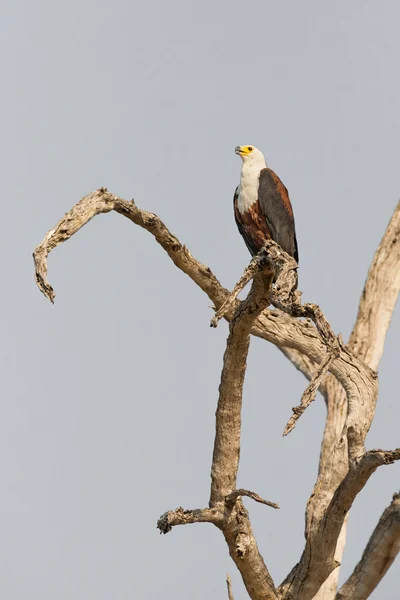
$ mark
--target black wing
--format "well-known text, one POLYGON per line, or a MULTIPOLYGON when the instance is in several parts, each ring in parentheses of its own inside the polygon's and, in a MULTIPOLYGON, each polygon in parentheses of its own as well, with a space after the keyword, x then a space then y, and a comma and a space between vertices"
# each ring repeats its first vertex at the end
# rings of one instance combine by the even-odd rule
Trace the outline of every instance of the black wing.
POLYGON ((259 186, 259 193, 258 198, 261 210, 267 222, 273 240, 279 244, 282 248, 298 262, 298 250, 293 212, 289 196, 288 191, 277 175, 270 168, 266 168, 260 171, 259 186))

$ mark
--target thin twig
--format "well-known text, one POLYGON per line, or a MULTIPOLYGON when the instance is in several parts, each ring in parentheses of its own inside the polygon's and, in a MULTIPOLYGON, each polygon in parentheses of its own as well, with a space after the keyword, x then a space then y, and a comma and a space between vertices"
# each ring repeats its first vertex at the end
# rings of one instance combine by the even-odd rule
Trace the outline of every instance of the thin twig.
POLYGON ((331 352, 325 355, 325 357, 318 368, 310 383, 304 392, 302 396, 300 405, 293 407, 293 414, 289 420, 284 430, 283 435, 284 436, 288 435, 294 428, 298 420, 311 403, 315 400, 316 394, 319 387, 333 360, 337 357, 337 353, 331 352))
POLYGON ((229 574, 228 572, 226 580, 228 593, 228 600, 234 600, 234 597, 233 592, 231 579, 229 574))
MULTIPOLYGON (((267 257, 265 249, 263 247, 258 254, 253 257, 239 280, 220 308, 216 312, 215 316, 211 319, 210 326, 216 328, 219 322, 225 315, 231 311, 239 294, 247 284, 267 261, 267 257)), ((272 264, 271 266, 271 274, 273 271, 272 264)))
POLYGON ((273 502, 266 500, 262 498, 257 494, 249 490, 242 489, 238 489, 230 493, 226 498, 226 505, 228 508, 234 506, 236 501, 238 497, 244 496, 248 497, 259 503, 266 505, 275 509, 280 509, 279 505, 273 502))

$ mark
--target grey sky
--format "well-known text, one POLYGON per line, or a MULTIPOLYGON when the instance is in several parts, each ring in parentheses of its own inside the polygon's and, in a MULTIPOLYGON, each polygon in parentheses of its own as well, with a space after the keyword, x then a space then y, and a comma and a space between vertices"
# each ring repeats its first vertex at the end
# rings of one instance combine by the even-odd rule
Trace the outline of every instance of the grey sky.
MULTIPOLYGON (((306 299, 319 303, 336 331, 349 336, 368 266, 400 194, 399 172, 400 102, 398 25, 400 13, 398 1, 185 1, 3 0, 1 9, 3 217, 2 247, 2 393, 0 428, 1 497, 0 594, 4 600, 69 600, 225 598, 225 573, 230 570, 237 600, 246 596, 220 532, 207 525, 182 527, 160 538, 155 521, 166 509, 207 505, 217 392, 227 325, 211 330, 209 300, 174 266, 150 236, 115 213, 99 217, 50 257, 49 275, 58 296, 53 308, 34 287, 31 251, 45 233, 81 196, 102 185, 158 214, 198 258, 210 266, 225 286, 233 285, 250 257, 232 219, 232 195, 240 173, 240 161, 233 151, 236 144, 256 144, 289 189, 296 217, 300 257, 300 285, 306 299)), ((239 483, 282 505, 279 513, 247 501, 259 545, 277 584, 299 558, 303 545, 304 507, 314 482, 324 417, 323 402, 319 396, 287 439, 280 436, 293 405, 299 401, 306 382, 273 346, 253 339, 245 385, 242 454, 239 483)), ((377 471, 360 495, 351 514, 342 580, 350 573, 380 515, 399 486, 400 464, 377 471)), ((398 347, 400 314, 395 312, 380 370, 380 397, 368 447, 399 447, 398 347)), ((372 598, 382 600, 398 599, 399 564, 398 560, 372 598)))

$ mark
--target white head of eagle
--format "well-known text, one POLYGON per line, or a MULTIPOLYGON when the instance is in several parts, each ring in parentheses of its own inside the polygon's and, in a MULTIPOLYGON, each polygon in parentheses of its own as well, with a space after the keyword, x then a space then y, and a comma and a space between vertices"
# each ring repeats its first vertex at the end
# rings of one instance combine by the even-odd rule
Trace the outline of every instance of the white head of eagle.
POLYGON ((268 168, 263 153, 254 146, 237 146, 234 151, 242 158, 242 164, 240 182, 234 194, 234 209, 235 219, 239 230, 251 254, 254 255, 258 253, 267 239, 272 239, 277 243, 298 262, 298 252, 293 212, 287 189, 276 174, 268 168))

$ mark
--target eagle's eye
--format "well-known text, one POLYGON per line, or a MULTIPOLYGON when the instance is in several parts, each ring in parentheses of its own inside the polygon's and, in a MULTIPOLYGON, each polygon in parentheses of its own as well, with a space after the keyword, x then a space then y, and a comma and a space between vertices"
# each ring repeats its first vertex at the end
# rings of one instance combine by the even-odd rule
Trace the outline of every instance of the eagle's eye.
POLYGON ((250 146, 248 146, 247 150, 249 151, 247 152, 252 152, 253 148, 250 146))

